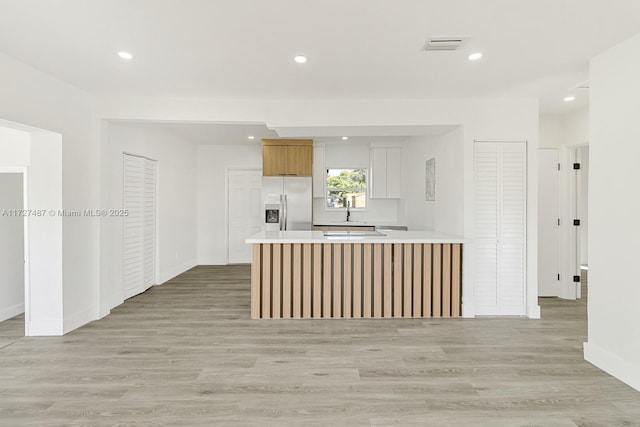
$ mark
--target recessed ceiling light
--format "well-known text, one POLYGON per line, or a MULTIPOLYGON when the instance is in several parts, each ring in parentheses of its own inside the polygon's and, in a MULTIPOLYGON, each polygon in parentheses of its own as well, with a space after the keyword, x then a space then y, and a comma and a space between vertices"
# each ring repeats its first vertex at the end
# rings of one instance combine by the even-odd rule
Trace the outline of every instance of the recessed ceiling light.
POLYGON ((476 53, 472 53, 474 54, 469 55, 468 59, 472 61, 474 61, 480 59, 482 57, 482 53, 478 52, 476 53))
POLYGON ((250 140, 254 140, 255 138, 255 137, 250 135, 249 137, 248 135, 248 139, 250 140))
POLYGON ((348 136, 344 136, 340 139, 344 140, 348 140, 350 138, 348 136))
POLYGON ((133 57, 134 56, 130 53, 125 51, 120 51, 119 53, 118 51, 118 56, 123 59, 127 60, 131 60, 133 57))
POLYGON ((306 63, 308 60, 306 56, 301 54, 299 54, 294 57, 294 61, 301 64, 306 63))
POLYGON ((575 100, 575 96, 568 96, 563 99, 566 102, 570 102, 574 100, 575 100))

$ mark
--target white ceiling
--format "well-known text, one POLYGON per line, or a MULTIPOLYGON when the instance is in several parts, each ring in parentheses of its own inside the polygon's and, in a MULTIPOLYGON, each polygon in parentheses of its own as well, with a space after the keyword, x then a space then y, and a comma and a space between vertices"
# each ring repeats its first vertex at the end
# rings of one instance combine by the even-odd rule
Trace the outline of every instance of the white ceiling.
POLYGON ((215 145, 249 145, 254 144, 259 145, 262 138, 270 139, 279 138, 279 135, 274 131, 269 129, 263 124, 214 123, 169 122, 121 122, 115 121, 114 124, 122 123, 126 123, 126 126, 132 126, 143 129, 147 128, 162 131, 173 135, 185 141, 196 144, 215 145), (255 139, 248 139, 252 135, 255 139))
POLYGON ((186 97, 213 97, 225 99, 384 99, 517 96, 540 97, 542 113, 563 113, 586 103, 587 91, 572 89, 588 79, 588 60, 594 55, 640 31, 640 0, 273 0, 0 0, 0 51, 88 91, 99 94, 186 97), (471 39, 457 52, 425 52, 421 50, 429 36, 466 35, 471 39), (292 62, 295 53, 306 53, 310 61, 302 66, 292 62), (115 55, 122 49, 134 54, 134 60, 126 63, 115 55), (485 56, 478 62, 469 62, 467 56, 478 50, 485 56), (561 101, 563 97, 574 92, 578 98, 571 106, 561 101))
POLYGON ((358 143, 362 144, 399 142, 411 136, 421 135, 432 136, 443 135, 453 130, 458 126, 442 125, 416 126, 384 126, 350 127, 293 128, 290 135, 285 132, 278 133, 267 128, 264 124, 212 123, 132 121, 112 121, 115 126, 121 123, 128 127, 135 127, 143 130, 147 129, 169 133, 187 142, 202 145, 259 145, 262 139, 274 139, 282 137, 301 138, 299 137, 313 138, 315 142, 319 142, 331 144, 358 143), (348 141, 342 140, 342 136, 348 136, 348 141), (253 139, 248 138, 253 135, 253 139))

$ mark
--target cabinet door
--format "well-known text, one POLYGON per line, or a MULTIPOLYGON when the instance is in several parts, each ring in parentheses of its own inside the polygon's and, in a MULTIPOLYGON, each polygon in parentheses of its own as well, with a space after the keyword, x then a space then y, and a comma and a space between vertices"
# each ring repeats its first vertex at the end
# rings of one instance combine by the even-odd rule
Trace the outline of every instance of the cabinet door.
POLYGON ((285 175, 287 172, 286 164, 287 160, 287 146, 265 145, 262 147, 263 157, 263 176, 274 176, 285 175))
POLYGON ((312 170, 313 148, 311 145, 303 145, 299 146, 291 145, 286 147, 286 175, 307 176, 312 176, 312 170))
POLYGON ((387 161, 386 148, 371 148, 371 168, 370 185, 371 189, 370 194, 371 198, 387 198, 387 161))
POLYGON ((398 148, 386 148, 386 170, 387 198, 402 198, 402 176, 401 169, 402 153, 401 148, 397 147, 398 148))

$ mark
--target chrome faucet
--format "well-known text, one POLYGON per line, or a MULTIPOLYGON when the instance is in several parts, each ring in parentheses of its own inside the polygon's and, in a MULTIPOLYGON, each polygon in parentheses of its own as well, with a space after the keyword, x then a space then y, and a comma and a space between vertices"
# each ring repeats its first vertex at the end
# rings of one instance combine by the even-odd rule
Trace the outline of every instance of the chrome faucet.
POLYGON ((350 208, 350 203, 351 202, 347 201, 346 206, 346 221, 349 222, 350 220, 351 215, 350 208))

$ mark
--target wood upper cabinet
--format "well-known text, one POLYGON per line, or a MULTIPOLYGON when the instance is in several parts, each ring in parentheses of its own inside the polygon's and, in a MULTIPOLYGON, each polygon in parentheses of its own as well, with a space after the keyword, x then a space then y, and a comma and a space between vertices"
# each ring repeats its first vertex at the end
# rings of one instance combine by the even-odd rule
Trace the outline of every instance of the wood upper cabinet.
POLYGON ((263 176, 278 176, 286 173, 287 159, 287 147, 283 146, 263 145, 262 149, 263 157, 263 176))
POLYGON ((263 161, 263 176, 312 176, 313 158, 313 140, 272 140, 262 139, 263 161))

